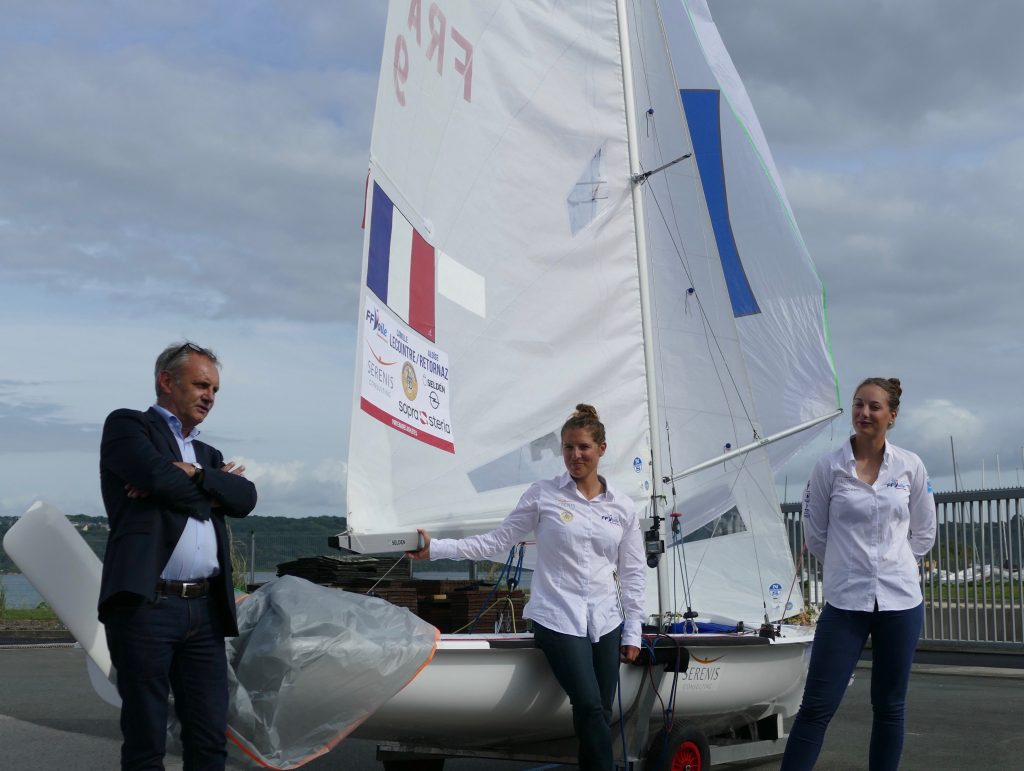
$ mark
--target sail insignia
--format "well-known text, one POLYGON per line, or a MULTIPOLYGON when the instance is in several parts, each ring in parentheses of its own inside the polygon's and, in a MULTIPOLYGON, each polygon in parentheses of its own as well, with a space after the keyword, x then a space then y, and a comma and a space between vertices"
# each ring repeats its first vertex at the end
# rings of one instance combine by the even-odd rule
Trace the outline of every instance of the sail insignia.
POLYGON ((429 340, 435 341, 435 249, 397 208, 379 185, 374 181, 367 269, 367 287, 406 323, 429 340))

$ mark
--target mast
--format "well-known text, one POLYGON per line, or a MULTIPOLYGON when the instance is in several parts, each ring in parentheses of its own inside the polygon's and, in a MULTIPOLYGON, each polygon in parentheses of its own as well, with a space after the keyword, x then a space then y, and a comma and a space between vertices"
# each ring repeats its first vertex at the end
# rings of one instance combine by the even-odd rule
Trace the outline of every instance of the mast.
MULTIPOLYGON (((653 322, 651 311, 647 245, 644 224, 646 220, 641 184, 636 178, 641 172, 637 134, 633 72, 626 4, 624 0, 616 0, 616 7, 623 78, 623 88, 634 222, 641 308, 641 320, 644 345, 645 375, 647 388, 652 478, 651 504, 653 515, 658 515, 658 500, 661 495, 661 463, 658 450, 660 421, 659 417, 654 350, 652 338, 653 322)), ((657 571, 659 615, 664 614, 669 595, 668 574, 660 561, 657 571)))

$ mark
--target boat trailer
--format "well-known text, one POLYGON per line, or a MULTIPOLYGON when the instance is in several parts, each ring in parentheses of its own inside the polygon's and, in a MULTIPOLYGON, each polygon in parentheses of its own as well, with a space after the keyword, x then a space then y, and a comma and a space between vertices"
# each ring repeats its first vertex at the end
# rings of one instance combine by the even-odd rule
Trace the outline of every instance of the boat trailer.
MULTIPOLYGON (((669 726, 660 728, 651 737, 651 717, 661 687, 666 681, 686 672, 691 657, 686 648, 666 638, 645 636, 645 644, 633 665, 648 668, 634 699, 613 727, 615 735, 626 734, 624 763, 622 741, 615 741, 615 767, 627 771, 700 771, 727 764, 778 757, 783 753, 787 736, 784 732, 782 715, 776 714, 757 721, 736 734, 708 737, 700 727, 688 720, 674 719, 669 726)), ((377 757, 386 771, 442 771, 446 758, 470 758, 575 765, 577 761, 577 742, 574 736, 547 741, 467 748, 443 747, 426 743, 378 742, 377 757)))

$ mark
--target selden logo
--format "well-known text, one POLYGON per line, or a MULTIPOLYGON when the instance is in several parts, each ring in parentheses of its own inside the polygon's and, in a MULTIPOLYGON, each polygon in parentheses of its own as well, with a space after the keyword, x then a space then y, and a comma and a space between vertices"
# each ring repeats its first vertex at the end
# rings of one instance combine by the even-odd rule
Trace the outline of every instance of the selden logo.
POLYGON ((380 316, 377 308, 369 309, 366 310, 366 319, 373 331, 383 339, 387 339, 388 331, 380 316))

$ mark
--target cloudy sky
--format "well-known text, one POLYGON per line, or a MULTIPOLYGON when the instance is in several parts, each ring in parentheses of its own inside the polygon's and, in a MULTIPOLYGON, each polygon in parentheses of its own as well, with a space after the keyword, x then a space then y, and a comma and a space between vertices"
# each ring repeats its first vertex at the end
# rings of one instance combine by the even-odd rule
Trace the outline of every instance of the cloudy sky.
MULTIPOLYGON (((113 408, 151 403, 151 361, 163 345, 186 336, 216 349, 224 360, 222 395, 203 438, 246 463, 261 492, 260 514, 343 514, 363 189, 384 22, 383 3, 360 0, 336 2, 64 2, 28 0, 6 3, 0 34, 0 169, 0 515, 18 514, 39 497, 72 512, 100 515, 96 449, 103 417, 113 408)), ((1019 43, 1024 5, 1007 0, 965 6, 946 0, 875 0, 857 3, 792 0, 711 0, 711 7, 759 114, 807 242, 827 288, 834 350, 845 403, 862 376, 902 377, 905 404, 894 440, 922 454, 939 489, 952 489, 950 435, 966 487, 997 483, 1018 484, 1022 475, 1022 321, 1020 246, 1024 241, 1024 60, 1019 43)), ((794 498, 815 456, 848 433, 846 419, 778 474, 794 498)))

